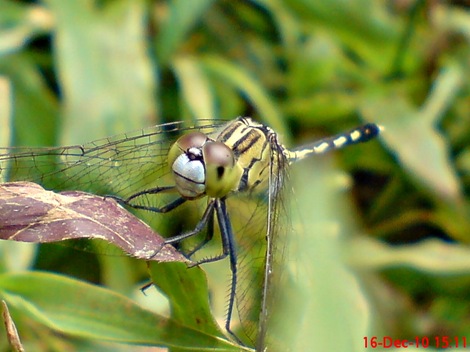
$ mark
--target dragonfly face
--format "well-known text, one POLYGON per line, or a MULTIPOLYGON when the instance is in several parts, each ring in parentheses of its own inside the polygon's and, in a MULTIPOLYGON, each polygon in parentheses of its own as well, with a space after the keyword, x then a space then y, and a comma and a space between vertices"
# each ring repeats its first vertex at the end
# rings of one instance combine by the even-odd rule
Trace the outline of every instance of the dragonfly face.
MULTIPOLYGON (((169 152, 168 161, 173 173, 176 187, 181 196, 189 200, 198 198, 204 195, 216 198, 226 197, 230 192, 252 191, 256 189, 262 189, 267 187, 268 173, 270 164, 273 160, 272 155, 274 149, 284 148, 277 141, 277 134, 265 125, 259 124, 248 118, 239 118, 222 129, 215 140, 199 132, 189 133, 181 137, 174 143, 169 152)), ((273 172, 278 171, 276 166, 273 172)))
POLYGON ((106 139, 81 146, 43 149, 0 150, 0 177, 8 173, 10 181, 23 180, 34 181, 56 189, 72 189, 93 191, 96 184, 104 184, 107 188, 105 195, 110 194, 123 205, 133 209, 165 214, 185 204, 197 202, 207 196, 206 207, 200 220, 192 230, 167 239, 166 244, 174 244, 204 232, 207 237, 186 255, 192 255, 213 237, 217 221, 222 243, 222 254, 197 261, 196 265, 229 257, 232 275, 226 323, 226 330, 238 340, 231 328, 231 317, 237 300, 243 327, 247 310, 256 311, 251 316, 260 316, 259 324, 262 328, 246 333, 251 340, 262 339, 264 333, 262 325, 267 316, 266 297, 273 272, 274 249, 278 230, 277 221, 283 216, 279 200, 283 189, 286 170, 289 164, 306 157, 368 140, 378 135, 380 128, 373 124, 365 125, 342 134, 290 150, 279 143, 277 135, 271 128, 247 118, 238 118, 225 125, 205 121, 197 126, 184 126, 179 123, 156 126, 147 130, 106 139), (248 264, 255 267, 257 280, 240 277, 238 249, 242 255, 244 243, 235 243, 235 234, 252 231, 264 242, 265 254, 256 254, 258 264, 249 259, 248 264), (230 202, 244 196, 257 199, 251 213, 246 216, 247 223, 236 226, 237 232, 233 230, 230 215, 230 202), (259 304, 251 305, 247 303, 247 290, 257 290, 259 304), (188 132, 171 143, 183 131, 188 132), (53 181, 56 175, 61 176, 58 181, 53 181), (169 194, 177 197, 168 198, 169 194))
POLYGON ((183 197, 191 200, 205 195, 218 198, 226 196, 230 191, 234 191, 241 175, 241 167, 236 161, 233 151, 225 144, 211 139, 200 132, 193 132, 180 137, 171 148, 168 157, 168 163, 171 167, 175 181, 176 188, 183 197))

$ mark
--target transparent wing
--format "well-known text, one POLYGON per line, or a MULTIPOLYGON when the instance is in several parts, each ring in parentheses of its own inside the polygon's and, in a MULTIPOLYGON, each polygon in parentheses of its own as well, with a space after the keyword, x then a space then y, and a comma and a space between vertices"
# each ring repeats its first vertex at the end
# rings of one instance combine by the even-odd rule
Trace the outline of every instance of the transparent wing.
MULTIPOLYGON (((32 181, 52 190, 80 190, 100 195, 114 195, 125 198, 139 192, 157 187, 172 186, 173 184, 167 163, 167 154, 170 147, 179 136, 191 130, 198 130, 210 135, 216 135, 225 122, 206 120, 193 125, 181 122, 156 126, 131 133, 111 137, 78 146, 51 148, 0 148, 0 178, 6 181, 32 181)), ((266 325, 266 316, 259 313, 269 304, 270 288, 273 276, 268 273, 277 272, 275 265, 278 257, 278 234, 282 232, 280 219, 284 218, 281 198, 287 163, 277 144, 273 142, 272 149, 271 176, 268 189, 264 192, 253 194, 238 194, 230 197, 227 201, 237 243, 239 276, 236 292, 236 306, 244 333, 254 343, 260 339, 264 339, 265 330, 258 327, 266 325), (266 267, 266 253, 276 260, 270 260, 266 267)), ((159 232, 168 237, 193 229, 205 208, 207 200, 202 199, 195 201, 187 202, 168 214, 158 214, 151 212, 137 211, 139 217, 150 225, 155 225, 159 232)), ((179 196, 172 194, 148 194, 136 199, 139 205, 151 207, 162 207, 179 196)))
POLYGON ((263 273, 265 265, 267 217, 267 199, 266 194, 258 194, 254 196, 241 195, 229 201, 229 209, 231 216, 237 244, 237 254, 238 276, 237 285, 235 295, 236 300, 235 305, 236 311, 240 320, 242 333, 236 332, 241 337, 246 336, 250 342, 255 345, 258 333, 259 317, 261 305, 261 296, 263 284, 263 273))
POLYGON ((282 344, 278 343, 272 333, 271 327, 273 322, 279 319, 283 319, 282 315, 278 317, 277 313, 281 311, 280 306, 286 303, 279 299, 279 292, 287 289, 284 277, 286 266, 286 253, 290 231, 290 216, 288 216, 288 203, 285 198, 287 190, 290 190, 289 179, 289 162, 283 152, 281 147, 273 155, 273 161, 271 164, 268 211, 266 238, 267 246, 263 276, 262 290, 256 349, 264 351, 268 346, 282 346, 282 344))
MULTIPOLYGON (((0 148, 0 179, 4 181, 30 181, 38 183, 47 189, 56 191, 71 190, 79 190, 99 195, 115 195, 124 199, 136 193, 154 188, 174 185, 167 163, 167 154, 170 147, 179 136, 191 130, 198 130, 210 135, 217 132, 226 122, 218 120, 201 120, 195 123, 179 122, 160 125, 133 132, 97 140, 83 145, 65 147, 43 148, 0 148)), ((200 211, 197 207, 204 206, 200 201, 188 202, 169 214, 158 214, 143 210, 133 212, 164 236, 171 236, 190 229, 196 223, 200 211), (178 217, 179 221, 170 226, 171 219, 178 217), (188 219, 184 223, 181 219, 188 219)), ((135 199, 134 204, 146 207, 161 207, 178 198, 178 194, 149 194, 135 199)), ((89 248, 89 241, 75 241, 73 247, 102 254, 119 254, 114 251, 102 248, 97 250, 89 248)))
POLYGON ((114 136, 77 146, 50 148, 0 148, 0 175, 3 181, 32 181, 40 184, 49 189, 58 190, 80 190, 96 194, 111 194, 126 198, 135 193, 151 187, 168 185, 164 176, 168 174, 167 164, 166 160, 168 149, 178 136, 189 130, 197 129, 209 134, 217 130, 222 122, 208 121, 199 121, 197 125, 188 126, 187 123, 181 122, 159 125, 131 133, 114 136))
POLYGON ((275 140, 271 145, 272 150, 270 172, 269 187, 262 193, 241 195, 232 200, 230 206, 237 215, 234 230, 237 242, 238 256, 238 283, 236 291, 236 305, 243 332, 258 348, 264 345, 267 322, 274 297, 272 287, 282 271, 285 232, 284 227, 286 218, 285 214, 287 210, 283 199, 288 163, 275 140))

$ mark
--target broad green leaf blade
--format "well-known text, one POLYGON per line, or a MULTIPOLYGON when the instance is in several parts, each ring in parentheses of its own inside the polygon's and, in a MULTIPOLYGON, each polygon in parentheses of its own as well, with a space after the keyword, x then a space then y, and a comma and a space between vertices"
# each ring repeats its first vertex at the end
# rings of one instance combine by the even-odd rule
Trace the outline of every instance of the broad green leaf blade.
POLYGON ((270 97, 266 89, 262 87, 244 67, 228 61, 222 57, 214 56, 205 56, 200 59, 203 67, 209 72, 217 76, 227 84, 234 87, 243 93, 246 97, 256 108, 265 123, 267 124, 282 136, 288 136, 283 119, 282 114, 274 99, 270 97))
POLYGON ((0 275, 0 295, 9 304, 10 310, 14 310, 16 314, 24 314, 56 331, 84 338, 135 344, 143 344, 157 346, 171 346, 194 351, 204 351, 208 347, 222 351, 234 350, 232 345, 224 340, 187 327, 174 320, 163 317, 145 310, 129 299, 106 289, 62 276, 43 272, 28 272, 20 274, 6 274, 0 275))
POLYGON ((445 199, 456 202, 462 197, 461 186, 454 168, 449 157, 449 146, 443 135, 437 131, 437 124, 444 113, 451 105, 461 83, 462 71, 456 66, 450 66, 443 70, 435 83, 434 88, 427 100, 421 109, 414 107, 409 100, 398 91, 394 92, 372 93, 366 99, 362 107, 362 112, 366 119, 381 124, 385 129, 382 135, 385 142, 390 150, 399 160, 407 170, 434 194, 445 199))
POLYGON ((185 0, 173 0, 162 6, 168 6, 164 10, 166 16, 159 19, 161 30, 156 42, 156 52, 157 56, 162 63, 166 64, 171 58, 180 45, 185 42, 188 34, 205 13, 214 0, 193 0, 189 2, 185 0))
POLYGON ((30 269, 35 262, 36 258, 37 246, 32 243, 17 242, 7 241, 0 241, 0 272, 4 272, 6 271, 13 272, 22 271, 30 269))
MULTIPOLYGON (((10 80, 5 77, 0 75, 0 126, 3 126, 0 130, 0 144, 3 146, 7 146, 11 145, 13 135, 12 128, 12 117, 13 108, 11 83, 10 80)), ((0 169, 8 169, 8 162, 0 162, 0 169)), ((0 183, 6 182, 6 174, 2 173, 0 176, 0 183)))
MULTIPOLYGON (((0 241, 0 272, 7 271, 24 270, 30 267, 34 259, 35 247, 30 244, 22 244, 5 241, 0 241)), ((5 146, 10 145, 13 135, 12 127, 13 125, 13 117, 12 113, 13 107, 13 103, 11 85, 10 81, 6 77, 0 76, 0 126, 4 126, 0 130, 0 145, 5 146)), ((6 182, 7 173, 0 173, 0 183, 6 182)), ((9 162, 0 162, 0 169, 7 169, 9 162)))
POLYGON ((358 237, 351 240, 348 245, 347 253, 349 263, 355 267, 368 270, 382 270, 387 268, 407 266, 433 275, 467 275, 470 271, 470 247, 461 244, 444 242, 436 239, 431 239, 419 242, 411 245, 393 246, 370 238, 362 237, 358 237))
POLYGON ((36 36, 48 30, 52 27, 52 19, 49 13, 44 7, 35 5, 29 6, 10 1, 0 1, 0 6, 3 11, 0 11, 0 55, 7 55, 12 52, 23 49, 24 46, 36 36))
MULTIPOLYGON (((13 133, 12 137, 12 142, 16 145, 53 145, 56 141, 56 123, 59 115, 57 100, 48 87, 36 63, 29 56, 20 53, 0 57, 0 72, 4 73, 8 78, 13 89, 11 99, 13 115, 11 124, 13 133)), ((6 142, 0 139, 0 146, 3 147, 7 146, 6 142)))
POLYGON ((278 289, 278 302, 271 307, 274 313, 269 323, 267 342, 272 351, 363 351, 362 338, 368 335, 370 324, 370 308, 357 277, 350 271, 342 256, 344 239, 358 231, 352 220, 348 203, 340 193, 344 191, 345 179, 317 158, 314 166, 312 162, 292 166, 293 181, 292 218, 292 230, 289 234, 289 249, 287 255, 283 283, 278 289))
POLYGON ((208 80, 196 59, 188 57, 180 57, 175 58, 173 68, 180 84, 183 97, 191 112, 192 116, 198 119, 216 118, 214 106, 214 98, 208 80))
POLYGON ((209 304, 209 294, 206 277, 203 271, 199 267, 188 268, 186 264, 180 263, 173 263, 176 265, 160 265, 157 263, 150 263, 151 274, 154 284, 169 298, 173 318, 187 326, 196 328, 205 332, 223 337, 224 335, 212 315, 209 304))
MULTIPOLYGON (((209 294, 206 277, 203 271, 197 267, 189 268, 183 263, 158 263, 152 262, 150 265, 150 270, 153 282, 157 288, 167 296, 170 302, 171 311, 171 315, 174 320, 183 325, 222 339, 226 339, 225 335, 213 317, 209 303, 209 294)), ((251 349, 233 344, 227 340, 226 343, 231 345, 235 351, 250 351, 251 349)), ((181 335, 181 339, 189 342, 191 337, 185 335, 181 335)))
POLYGON ((399 34, 399 23, 390 14, 386 9, 381 2, 362 0, 345 1, 343 0, 321 1, 295 0, 293 3, 312 21, 318 23, 319 26, 328 28, 330 35, 334 33, 336 40, 341 40, 344 46, 351 48, 364 60, 369 64, 383 70, 388 67, 391 63, 384 60, 384 57, 390 57, 395 49, 395 44, 399 34))
POLYGON ((143 1, 126 0, 106 3, 99 7, 98 2, 85 0, 73 1, 46 0, 56 21, 55 36, 54 42, 65 109, 66 119, 63 128, 64 134, 61 143, 65 145, 79 143, 108 135, 112 135, 119 131, 128 131, 150 125, 150 119, 155 113, 153 102, 153 93, 154 87, 152 69, 145 49, 144 32, 145 17, 143 1))
POLYGON ((297 41, 301 33, 301 26, 295 17, 294 13, 290 10, 288 4, 280 0, 257 0, 252 1, 265 8, 269 12, 273 19, 276 23, 276 28, 278 28, 281 34, 284 45, 289 49, 295 49, 297 46, 297 41))
POLYGON ((445 4, 439 4, 435 9, 432 14, 433 16, 432 20, 436 27, 446 31, 458 33, 464 35, 467 41, 470 42, 470 15, 466 8, 460 8, 457 6, 454 7, 450 6, 445 6, 445 4))

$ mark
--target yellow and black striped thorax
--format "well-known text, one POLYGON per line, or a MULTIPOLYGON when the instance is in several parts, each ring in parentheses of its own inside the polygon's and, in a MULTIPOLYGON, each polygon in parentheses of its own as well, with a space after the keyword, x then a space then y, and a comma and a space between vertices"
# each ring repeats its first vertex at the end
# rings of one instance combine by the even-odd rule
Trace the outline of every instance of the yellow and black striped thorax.
POLYGON ((237 191, 263 190, 267 185, 270 175, 278 175, 279 167, 283 167, 287 163, 286 154, 286 150, 278 141, 278 135, 269 127, 259 123, 254 122, 251 118, 240 117, 227 125, 218 135, 217 140, 225 144, 232 150, 238 165, 242 168, 243 172, 238 186, 237 191))

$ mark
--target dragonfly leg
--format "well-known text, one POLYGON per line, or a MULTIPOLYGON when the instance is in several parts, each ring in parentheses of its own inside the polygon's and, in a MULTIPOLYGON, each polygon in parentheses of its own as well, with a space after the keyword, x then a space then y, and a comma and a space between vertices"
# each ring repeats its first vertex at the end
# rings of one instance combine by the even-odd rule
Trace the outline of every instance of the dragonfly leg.
MULTIPOLYGON (((182 254, 189 258, 193 254, 199 249, 205 245, 213 236, 214 214, 215 200, 211 200, 208 204, 204 213, 202 217, 196 226, 192 231, 168 238, 165 240, 164 244, 170 244, 172 245, 192 236, 196 235, 201 232, 203 228, 207 225, 208 227, 208 234, 205 240, 194 249, 188 254, 182 254)), ((148 283, 141 288, 142 293, 143 292, 150 287, 153 283, 148 283)), ((159 252, 157 250, 153 256, 159 252)), ((195 263, 193 266, 197 265, 199 263, 195 263)))
POLYGON ((130 207, 134 209, 145 210, 158 213, 166 213, 176 208, 181 205, 185 202, 187 201, 187 199, 180 197, 166 205, 162 207, 152 207, 143 205, 139 205, 130 203, 122 203, 125 205, 130 207))
MULTIPOLYGON (((187 232, 165 239, 164 245, 168 245, 168 244, 172 245, 181 241, 185 239, 196 235, 202 231, 204 227, 208 224, 210 218, 213 218, 215 201, 211 200, 207 206, 205 211, 202 217, 199 221, 195 228, 191 231, 187 232)), ((151 258, 159 252, 161 248, 160 248, 149 258, 151 258)))
POLYGON ((206 236, 203 241, 202 241, 194 247, 188 252, 184 255, 188 258, 191 258, 194 254, 202 248, 209 242, 210 242, 213 237, 214 231, 214 216, 211 216, 208 220, 207 227, 207 231, 206 236))
POLYGON ((146 210, 158 213, 165 213, 170 211, 176 208, 188 200, 186 198, 180 197, 166 205, 162 207, 153 207, 142 205, 136 204, 131 201, 143 195, 152 194, 157 194, 162 192, 166 192, 174 190, 174 186, 169 186, 167 187, 159 187, 151 189, 138 192, 125 199, 112 195, 107 195, 106 198, 111 198, 115 200, 120 204, 133 208, 133 209, 146 210))
MULTIPOLYGON (((227 317, 225 327, 228 333, 239 343, 243 345, 243 343, 231 329, 231 321, 235 300, 237 281, 237 258, 233 232, 229 216, 226 207, 225 198, 212 200, 212 207, 215 208, 221 234, 223 253, 217 256, 203 259, 196 262, 190 266, 190 267, 202 264, 221 260, 229 256, 232 275, 231 281, 230 296, 227 312, 227 317)), ((212 238, 213 232, 213 227, 211 232, 208 229, 208 237, 197 247, 199 248, 206 244, 208 239, 212 238)), ((214 209, 212 209, 212 215, 214 209)), ((208 223, 209 228, 210 223, 208 223)))
POLYGON ((219 199, 216 207, 218 220, 220 229, 223 248, 223 253, 219 259, 221 259, 229 255, 230 261, 230 266, 232 274, 229 301, 227 309, 226 321, 225 328, 227 331, 239 344, 244 345, 242 341, 238 337, 231 329, 231 321, 236 297, 237 279, 237 256, 234 236, 229 216, 226 207, 225 198, 219 199))
POLYGON ((129 197, 124 201, 128 202, 132 201, 131 200, 136 198, 142 195, 151 194, 156 194, 164 192, 172 191, 176 190, 174 186, 165 186, 163 187, 158 187, 146 190, 145 190, 135 193, 129 197))
POLYGON ((171 244, 176 243, 200 233, 207 224, 210 223, 210 219, 213 218, 215 202, 215 200, 211 200, 208 204, 204 213, 202 217, 196 226, 192 231, 186 232, 166 239, 164 244, 171 244))
MULTIPOLYGON (((221 260, 227 257, 231 253, 235 254, 235 247, 233 243, 233 235, 228 215, 226 211, 225 204, 225 200, 219 199, 215 199, 215 208, 220 229, 221 234, 222 246, 223 251, 222 254, 202 259, 197 261, 190 265, 190 267, 221 260)), ((207 237, 203 241, 202 243, 197 246, 199 248, 203 246, 207 243, 207 238, 212 238, 213 233, 208 233, 207 237)))

